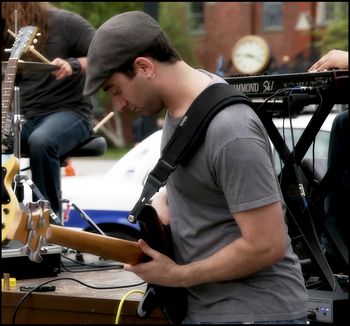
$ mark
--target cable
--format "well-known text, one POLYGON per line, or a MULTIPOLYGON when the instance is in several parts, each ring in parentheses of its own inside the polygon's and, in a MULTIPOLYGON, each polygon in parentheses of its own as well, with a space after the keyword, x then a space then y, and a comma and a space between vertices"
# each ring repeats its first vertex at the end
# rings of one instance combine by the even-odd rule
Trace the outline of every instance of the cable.
POLYGON ((278 90, 272 95, 267 98, 266 99, 257 109, 256 112, 259 112, 264 105, 271 99, 275 97, 279 94, 284 92, 292 90, 292 88, 283 88, 285 89, 280 89, 278 90))
POLYGON ((138 286, 145 284, 145 281, 135 284, 119 286, 99 287, 93 286, 83 282, 77 279, 66 277, 62 277, 64 278, 59 278, 50 280, 42 283, 38 285, 25 294, 19 302, 16 307, 13 314, 12 319, 12 324, 15 324, 15 320, 19 309, 23 303, 28 297, 30 294, 40 287, 46 284, 56 282, 56 281, 69 280, 74 281, 89 288, 100 290, 116 289, 133 287, 138 286))
POLYGON ((75 263, 80 269, 69 269, 61 260, 61 267, 67 271, 73 273, 88 272, 93 271, 97 271, 115 269, 119 269, 123 268, 123 264, 114 264, 112 263, 107 265, 101 266, 96 265, 93 263, 84 263, 73 259, 69 257, 62 254, 61 253, 61 257, 75 263), (87 268, 81 269, 80 267, 93 267, 91 268, 87 268))
POLYGON ((142 290, 139 290, 135 289, 137 290, 132 290, 128 292, 122 297, 118 306, 117 314, 116 315, 115 324, 119 324, 120 316, 121 312, 124 302, 128 296, 134 293, 138 293, 142 294, 146 293, 142 290))

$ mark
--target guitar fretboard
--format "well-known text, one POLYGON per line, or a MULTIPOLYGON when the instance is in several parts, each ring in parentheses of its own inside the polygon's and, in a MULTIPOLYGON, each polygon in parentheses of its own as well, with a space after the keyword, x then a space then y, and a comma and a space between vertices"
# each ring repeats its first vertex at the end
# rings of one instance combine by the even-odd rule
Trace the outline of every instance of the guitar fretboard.
POLYGON ((2 113, 1 132, 1 136, 3 140, 4 129, 12 98, 14 86, 18 64, 18 59, 9 59, 8 63, 2 84, 2 113))

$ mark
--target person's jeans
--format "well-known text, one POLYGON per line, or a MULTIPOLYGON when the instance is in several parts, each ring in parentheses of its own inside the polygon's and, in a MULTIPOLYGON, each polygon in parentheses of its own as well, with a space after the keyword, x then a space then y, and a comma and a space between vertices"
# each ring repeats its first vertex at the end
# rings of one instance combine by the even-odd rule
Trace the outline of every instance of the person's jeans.
MULTIPOLYGON (((36 117, 32 119, 26 120, 22 127, 21 134, 21 140, 22 152, 28 153, 29 156, 33 182, 37 187, 45 199, 49 200, 52 209, 59 217, 60 211, 60 158, 65 154, 87 139, 93 133, 89 122, 74 112, 70 111, 63 111, 61 112, 53 113, 43 117, 36 117)), ((33 201, 39 200, 33 193, 33 201)))

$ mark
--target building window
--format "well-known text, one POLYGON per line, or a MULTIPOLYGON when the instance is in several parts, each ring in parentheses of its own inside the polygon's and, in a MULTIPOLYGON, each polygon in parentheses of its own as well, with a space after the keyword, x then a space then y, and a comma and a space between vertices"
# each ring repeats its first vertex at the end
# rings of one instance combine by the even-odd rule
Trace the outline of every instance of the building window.
POLYGON ((346 2, 318 2, 316 17, 316 26, 327 26, 330 22, 343 17, 344 16, 348 17, 348 3, 346 2))
POLYGON ((191 2, 190 5, 191 23, 190 28, 192 32, 200 32, 204 30, 204 2, 191 2))
POLYGON ((276 30, 282 30, 283 26, 283 3, 281 2, 264 2, 263 5, 263 30, 267 31, 276 30))

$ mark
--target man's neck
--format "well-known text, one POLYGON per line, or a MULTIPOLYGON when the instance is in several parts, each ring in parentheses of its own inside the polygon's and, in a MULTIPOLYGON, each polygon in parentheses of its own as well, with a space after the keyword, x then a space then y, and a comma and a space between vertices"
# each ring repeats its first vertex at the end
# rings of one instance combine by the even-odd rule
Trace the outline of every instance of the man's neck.
POLYGON ((181 61, 173 65, 164 66, 161 68, 162 72, 161 78, 159 81, 162 85, 162 96, 164 104, 167 109, 170 116, 174 118, 182 117, 194 100, 209 84, 211 80, 209 76, 198 70, 191 67, 184 62, 181 61))

